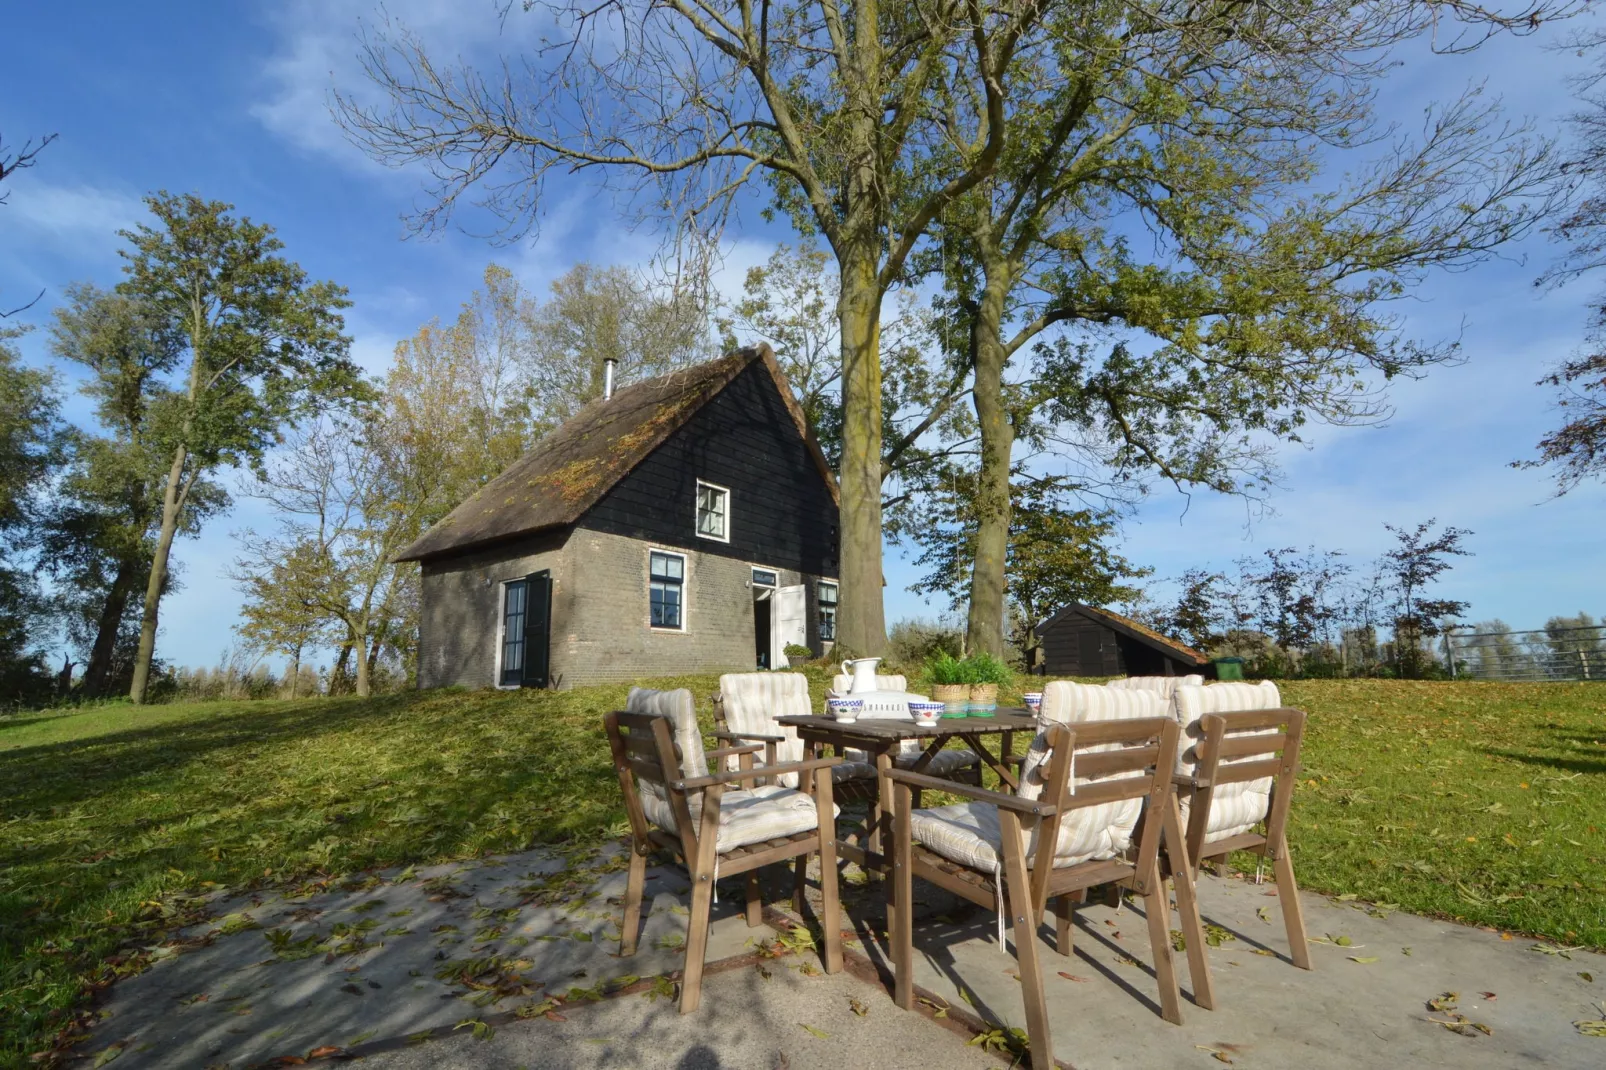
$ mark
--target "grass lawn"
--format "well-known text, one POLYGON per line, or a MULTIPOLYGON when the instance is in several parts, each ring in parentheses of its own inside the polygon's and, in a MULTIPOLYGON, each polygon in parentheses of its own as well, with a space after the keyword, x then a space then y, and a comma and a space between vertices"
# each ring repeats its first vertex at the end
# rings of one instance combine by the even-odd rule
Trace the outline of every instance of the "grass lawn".
MULTIPOLYGON (((541 842, 591 843, 625 829, 601 727, 601 715, 623 703, 625 687, 565 692, 437 692, 380 698, 108 708, 81 713, 0 718, 0 1066, 21 1066, 85 1005, 85 989, 142 966, 141 951, 195 908, 187 897, 214 884, 301 884, 372 867, 516 850, 541 842)), ((1598 948, 1606 940, 1606 686, 1313 681, 1287 683, 1284 699, 1313 713, 1292 837, 1304 886, 1598 948)), ((704 708, 715 678, 693 677, 656 686, 691 686, 704 708)))

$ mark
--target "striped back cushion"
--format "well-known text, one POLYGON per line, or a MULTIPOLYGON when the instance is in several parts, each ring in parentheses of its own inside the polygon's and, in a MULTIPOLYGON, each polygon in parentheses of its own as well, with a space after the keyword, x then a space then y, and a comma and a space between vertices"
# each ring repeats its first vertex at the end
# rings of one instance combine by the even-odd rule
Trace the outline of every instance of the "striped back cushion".
POLYGON ((1191 674, 1184 676, 1131 676, 1106 682, 1105 687, 1126 690, 1149 690, 1158 692, 1169 703, 1177 686, 1201 686, 1205 683, 1202 675, 1191 674))
MULTIPOLYGON (((1027 800, 1041 797, 1052 752, 1048 745, 1046 729, 1051 723, 1074 724, 1097 721, 1134 719, 1166 715, 1166 707, 1156 691, 1110 689, 1100 686, 1058 681, 1045 685, 1039 724, 1043 728, 1028 749, 1017 794, 1027 800)), ((1128 848, 1133 830, 1142 812, 1143 798, 1108 803, 1068 811, 1062 821, 1055 853, 1056 865, 1066 865, 1091 858, 1111 858, 1128 848)), ((1114 777, 1073 777, 1073 784, 1078 787, 1101 780, 1138 774, 1118 774, 1114 777)), ((1084 749, 1084 753, 1112 748, 1108 746, 1084 749)))
MULTIPOLYGON (((1205 714, 1274 709, 1282 705, 1279 690, 1270 680, 1256 683, 1224 682, 1200 686, 1181 686, 1176 689, 1172 705, 1181 730, 1177 763, 1178 772, 1192 776, 1198 769, 1197 747, 1202 738, 1200 720, 1205 714)), ((1208 843, 1248 831, 1264 819, 1268 811, 1273 778, 1266 777, 1252 781, 1218 786, 1214 791, 1204 840, 1208 843)), ((1266 755, 1249 755, 1232 761, 1254 761, 1266 755)), ((1185 823, 1189 814, 1184 806, 1185 823)))
POLYGON ((627 699, 626 712, 664 716, 671 721, 674 741, 681 751, 682 776, 695 779, 709 774, 701 732, 696 716, 692 691, 685 689, 663 691, 632 687, 627 699))
MULTIPOLYGON (((777 718, 784 716, 805 716, 812 713, 807 677, 803 673, 763 672, 755 673, 723 674, 720 678, 720 688, 726 721, 730 731, 739 734, 746 732, 784 736, 785 740, 776 746, 778 764, 802 760, 804 749, 795 729, 777 724, 777 718)), ((786 774, 778 778, 786 787, 796 787, 797 774, 786 774)), ((727 770, 739 768, 738 756, 727 756, 727 770)))
POLYGON ((1037 719, 1040 730, 1053 723, 1072 724, 1084 721, 1136 718, 1167 715, 1167 706, 1158 692, 1139 689, 1114 689, 1099 685, 1082 684, 1066 681, 1055 681, 1044 685, 1042 705, 1037 719))
MULTIPOLYGON (((902 675, 887 675, 877 674, 875 678, 877 690, 904 692, 908 690, 906 677, 902 675)), ((831 685, 831 690, 838 695, 849 695, 853 677, 844 673, 834 676, 831 685)))

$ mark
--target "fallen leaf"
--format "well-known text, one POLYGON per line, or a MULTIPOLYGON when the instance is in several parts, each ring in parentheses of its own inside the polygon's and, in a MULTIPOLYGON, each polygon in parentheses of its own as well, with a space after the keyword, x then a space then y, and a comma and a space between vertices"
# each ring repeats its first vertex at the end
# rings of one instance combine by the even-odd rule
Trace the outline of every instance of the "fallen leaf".
POLYGON ((820 1039, 829 1039, 829 1034, 808 1024, 799 1023, 803 1029, 812 1035, 820 1039))
POLYGON ((1442 1013, 1456 1010, 1459 993, 1447 991, 1436 997, 1427 1001, 1426 1005, 1429 1010, 1442 1013))
POLYGON ((317 1047, 308 1052, 308 1059, 317 1059, 335 1057, 342 1055, 345 1049, 338 1046, 328 1045, 317 1047))
POLYGON ((1257 955, 1267 957, 1275 957, 1275 952, 1269 949, 1257 948, 1251 948, 1251 952, 1257 955))
POLYGON ((1486 1001, 1491 1002, 1496 1001, 1498 997, 1496 993, 1491 991, 1485 991, 1480 993, 1481 998, 1486 1001))
POLYGON ((1502 932, 1499 937, 1504 941, 1509 941, 1513 939, 1513 935, 1508 932, 1502 932))
POLYGON ((1577 975, 1587 983, 1593 983, 1594 979, 1591 973, 1584 971, 1579 971, 1577 975))
POLYGON ((1379 961, 1378 957, 1374 956, 1349 956, 1350 961, 1360 964, 1370 964, 1379 961))
POLYGON ((1081 983, 1089 983, 1089 979, 1084 977, 1076 976, 1064 971, 1059 971, 1059 976, 1070 981, 1081 983))
POLYGON ((868 1016, 869 1008, 861 1001, 857 999, 850 999, 849 1004, 851 1012, 860 1018, 868 1016))
POLYGON ((127 1045, 127 1041, 118 1041, 110 1045, 99 1053, 92 1065, 96 1068, 103 1067, 120 1057, 127 1045))
POLYGON ((1408 956, 1412 955, 1412 947, 1402 947, 1401 950, 1402 955, 1408 956))

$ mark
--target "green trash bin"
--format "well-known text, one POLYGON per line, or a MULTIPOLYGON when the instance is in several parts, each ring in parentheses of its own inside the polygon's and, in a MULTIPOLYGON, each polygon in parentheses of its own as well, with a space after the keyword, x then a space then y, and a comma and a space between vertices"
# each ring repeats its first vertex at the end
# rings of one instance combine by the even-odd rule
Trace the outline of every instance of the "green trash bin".
POLYGON ((1215 668, 1216 680, 1221 681, 1244 681, 1243 671, 1244 659, 1240 657, 1222 657, 1211 660, 1215 668))

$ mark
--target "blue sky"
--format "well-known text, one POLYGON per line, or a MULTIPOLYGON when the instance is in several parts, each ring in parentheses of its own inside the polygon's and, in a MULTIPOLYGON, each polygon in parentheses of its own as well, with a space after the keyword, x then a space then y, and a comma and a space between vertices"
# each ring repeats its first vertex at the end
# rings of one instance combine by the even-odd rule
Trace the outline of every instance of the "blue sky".
MULTIPOLYGON (((35 168, 11 181, 11 204, 0 211, 0 300, 47 292, 29 316, 42 326, 66 284, 87 279, 110 285, 118 278, 115 231, 141 219, 140 197, 150 190, 196 191, 277 227, 290 255, 314 275, 349 286, 355 304, 347 317, 358 360, 375 373, 386 367, 393 344, 433 316, 451 317, 493 258, 539 290, 577 261, 642 263, 655 248, 654 235, 629 230, 609 197, 574 181, 552 187, 539 237, 504 249, 462 233, 409 241, 399 217, 420 198, 420 174, 382 169, 346 144, 328 117, 328 90, 364 88, 354 65, 358 24, 378 9, 371 0, 274 5, 171 4, 157 20, 136 4, 28 5, 8 14, 6 63, 0 66, 0 130, 9 145, 46 132, 60 133, 35 168)), ((1554 613, 1606 612, 1606 556, 1599 551, 1606 490, 1595 484, 1556 501, 1544 474, 1510 469, 1556 420, 1550 393, 1534 381, 1578 344, 1589 294, 1606 279, 1545 293, 1531 284, 1555 252, 1538 234, 1493 264, 1428 282, 1404 311, 1412 333, 1433 339, 1461 333, 1467 362, 1393 388, 1396 415, 1385 428, 1316 429, 1305 446, 1282 450, 1283 487, 1260 513, 1235 499, 1157 491, 1125 525, 1123 552, 1166 578, 1194 565, 1220 566, 1266 547, 1315 544, 1370 559, 1387 541, 1383 525, 1435 518, 1476 532, 1444 593, 1471 601, 1472 615, 1532 628, 1554 613)), ((1551 127, 1572 107, 1562 77, 1579 62, 1567 52, 1543 49, 1542 40, 1500 42, 1468 58, 1411 53, 1390 84, 1384 106, 1409 125, 1425 105, 1482 78, 1512 113, 1551 127)), ((213 664, 228 640, 240 599, 222 572, 236 552, 231 532, 271 522, 257 504, 241 498, 233 512, 175 550, 185 588, 164 605, 160 655, 176 663, 213 664)), ((475 57, 497 44, 496 5, 488 0, 400 0, 386 8, 449 53, 475 57)), ((732 234, 723 276, 729 289, 788 232, 749 215, 732 234)), ((904 589, 915 574, 895 554, 889 559, 888 620, 936 612, 904 589)), ((41 331, 21 343, 29 360, 47 363, 41 331)), ((72 398, 67 414, 80 419, 86 406, 72 398)))

